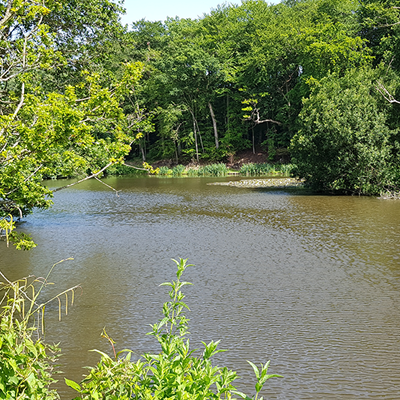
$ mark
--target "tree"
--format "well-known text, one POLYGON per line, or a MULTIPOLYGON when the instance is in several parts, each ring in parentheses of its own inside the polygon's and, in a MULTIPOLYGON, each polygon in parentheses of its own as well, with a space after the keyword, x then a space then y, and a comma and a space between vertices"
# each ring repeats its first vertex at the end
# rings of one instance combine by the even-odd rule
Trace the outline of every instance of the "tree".
POLYGON ((378 194, 383 190, 400 188, 400 171, 399 166, 400 144, 399 129, 390 128, 389 118, 391 105, 381 98, 375 88, 377 79, 383 71, 366 68, 349 70, 342 78, 333 74, 321 80, 320 84, 313 88, 310 98, 304 101, 304 107, 300 115, 302 129, 292 138, 291 151, 295 167, 294 174, 305 179, 307 184, 315 189, 338 190, 360 194, 378 194))
MULTIPOLYGON (((58 3, 47 2, 40 5, 30 0, 0 0, 0 10, 3 16, 0 22, 0 211, 1 224, 0 228, 9 232, 13 230, 12 216, 21 218, 36 208, 48 208, 51 204, 52 192, 40 183, 42 178, 47 176, 69 176, 75 174, 84 174, 85 178, 98 177, 111 165, 122 161, 129 152, 132 144, 140 135, 136 128, 140 120, 125 118, 121 105, 125 97, 131 92, 141 76, 143 65, 139 63, 126 63, 119 81, 108 87, 104 85, 100 75, 83 70, 76 85, 69 85, 58 91, 48 91, 40 76, 68 61, 58 49, 54 39, 56 35, 45 22, 52 10, 58 11, 58 3)), ((21 243, 15 235, 10 237, 23 247, 29 245, 24 236, 21 243)))

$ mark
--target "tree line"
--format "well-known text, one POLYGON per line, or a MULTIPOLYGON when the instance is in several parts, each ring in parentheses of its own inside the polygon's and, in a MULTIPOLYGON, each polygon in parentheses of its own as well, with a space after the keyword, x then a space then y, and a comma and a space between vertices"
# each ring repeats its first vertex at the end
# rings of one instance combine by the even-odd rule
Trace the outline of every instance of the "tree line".
POLYGON ((135 146, 144 158, 157 159, 161 158, 206 160, 211 159, 223 160, 243 149, 266 149, 271 160, 288 151, 296 167, 294 173, 316 189, 343 190, 351 193, 376 194, 383 190, 397 190, 399 183, 399 71, 400 2, 381 0, 356 1, 348 0, 322 0, 284 1, 277 5, 269 5, 264 1, 250 1, 238 5, 224 4, 195 20, 178 18, 155 22, 143 20, 133 23, 129 34, 135 44, 131 57, 145 63, 145 72, 136 97, 152 118, 153 130, 145 134, 135 146))

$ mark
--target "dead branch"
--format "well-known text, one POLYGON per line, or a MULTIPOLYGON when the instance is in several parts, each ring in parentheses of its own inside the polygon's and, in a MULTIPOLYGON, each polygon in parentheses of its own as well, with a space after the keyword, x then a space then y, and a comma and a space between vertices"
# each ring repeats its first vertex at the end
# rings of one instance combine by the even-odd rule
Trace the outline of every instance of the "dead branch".
POLYGON ((383 85, 382 82, 378 82, 377 85, 376 89, 389 103, 394 104, 400 104, 400 101, 396 100, 383 85))

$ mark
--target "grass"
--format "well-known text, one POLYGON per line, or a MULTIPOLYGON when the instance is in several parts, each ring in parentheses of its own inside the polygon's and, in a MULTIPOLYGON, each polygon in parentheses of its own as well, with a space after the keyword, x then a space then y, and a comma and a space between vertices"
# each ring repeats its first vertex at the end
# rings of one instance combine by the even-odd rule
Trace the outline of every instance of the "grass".
POLYGON ((267 164, 269 163, 259 164, 250 163, 242 166, 240 170, 240 174, 246 176, 253 176, 272 175, 277 174, 282 175, 289 176, 292 169, 292 164, 267 164))
POLYGON ((177 165, 171 169, 165 166, 159 168, 158 176, 169 176, 178 177, 182 176, 197 177, 225 177, 231 172, 239 172, 240 175, 245 176, 255 176, 278 175, 289 176, 292 169, 292 164, 267 164, 269 163, 259 164, 251 163, 243 165, 239 171, 233 171, 228 169, 225 164, 221 163, 212 164, 193 168, 187 168, 182 165, 177 165))

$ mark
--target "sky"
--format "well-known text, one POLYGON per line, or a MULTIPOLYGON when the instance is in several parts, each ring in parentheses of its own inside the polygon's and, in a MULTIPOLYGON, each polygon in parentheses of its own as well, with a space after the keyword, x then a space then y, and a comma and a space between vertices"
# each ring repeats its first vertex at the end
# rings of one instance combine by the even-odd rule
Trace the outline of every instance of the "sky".
MULTIPOLYGON (((215 8, 220 4, 224 4, 226 0, 125 0, 124 5, 126 9, 126 14, 122 18, 122 23, 130 25, 131 23, 144 18, 150 21, 165 20, 169 17, 190 18, 194 19, 200 17, 205 13, 209 13, 211 9, 215 8)), ((279 3, 279 0, 267 0, 267 4, 275 4, 279 3)), ((226 1, 232 4, 241 4, 240 0, 226 1)))

